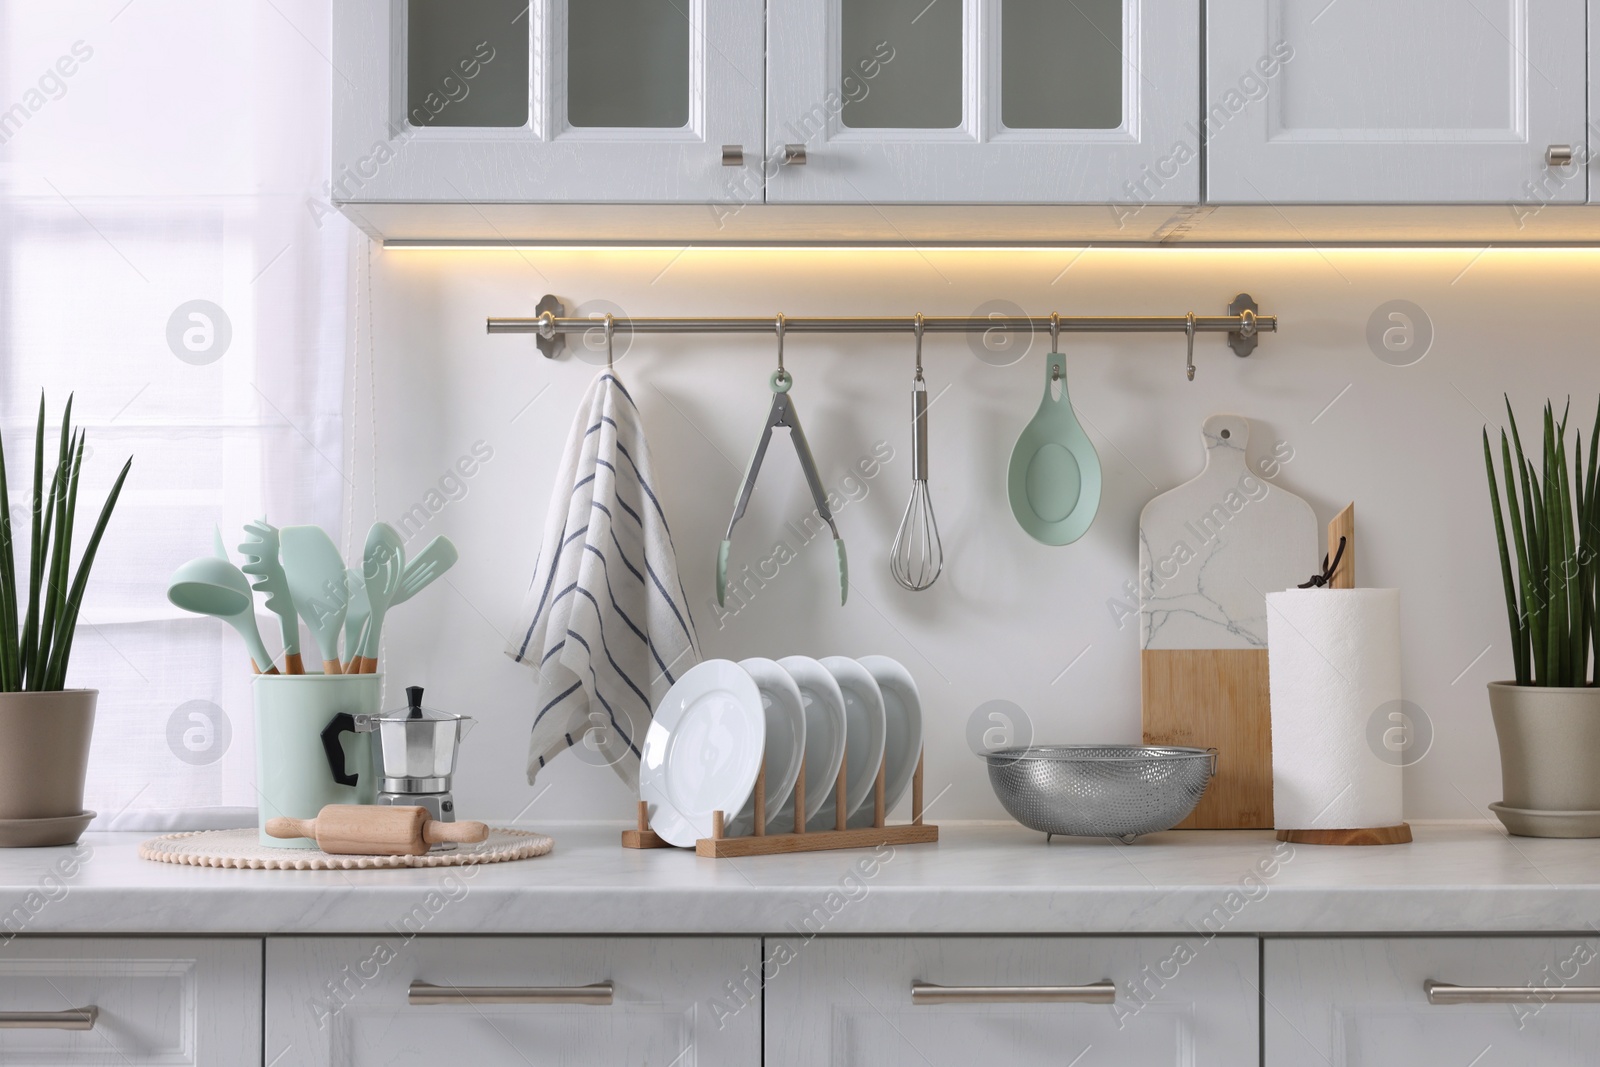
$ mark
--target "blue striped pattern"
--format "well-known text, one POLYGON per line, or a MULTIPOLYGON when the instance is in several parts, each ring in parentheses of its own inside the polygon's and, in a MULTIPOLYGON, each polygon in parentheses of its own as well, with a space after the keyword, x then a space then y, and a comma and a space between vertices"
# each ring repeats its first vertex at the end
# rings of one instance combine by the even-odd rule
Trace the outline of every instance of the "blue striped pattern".
POLYGON ((542 544, 519 624, 507 654, 536 670, 538 679, 529 760, 529 781, 553 756, 584 741, 587 731, 599 727, 590 742, 626 781, 636 783, 641 736, 659 699, 682 672, 699 661, 698 643, 676 561, 665 512, 653 482, 649 454, 634 401, 613 372, 600 373, 585 393, 557 476, 542 544))

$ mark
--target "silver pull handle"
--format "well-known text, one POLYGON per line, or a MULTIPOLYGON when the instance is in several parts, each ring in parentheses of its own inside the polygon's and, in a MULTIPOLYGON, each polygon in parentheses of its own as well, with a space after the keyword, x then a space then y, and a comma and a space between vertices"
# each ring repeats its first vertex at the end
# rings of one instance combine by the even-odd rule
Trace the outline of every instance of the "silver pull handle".
POLYGON ((1566 987, 1550 988, 1539 986, 1462 986, 1428 979, 1423 983, 1428 1002, 1434 1005, 1530 1003, 1600 1003, 1600 987, 1566 987))
POLYGON ((912 1004, 919 1005, 963 1003, 978 1004, 1056 1003, 1111 1004, 1115 1002, 1116 989, 1113 981, 1103 981, 1077 986, 947 986, 913 980, 911 988, 912 1004))
POLYGON ((1548 147, 1544 159, 1549 167, 1562 167, 1572 164, 1575 155, 1573 146, 1569 144, 1553 144, 1548 147))
POLYGON ((0 1012, 0 1029, 47 1029, 73 1031, 88 1031, 93 1029, 98 1017, 99 1007, 91 1006, 52 1012, 40 1011, 22 1011, 0 1012))
POLYGON ((807 150, 805 144, 784 144, 781 165, 786 166, 802 166, 807 164, 807 150))
POLYGON ((738 167, 744 164, 744 151, 742 145, 726 144, 721 147, 721 165, 727 167, 738 167))
POLYGON ((414 980, 410 985, 408 993, 409 1005, 416 1006, 460 1004, 544 1004, 609 1006, 613 1004, 614 990, 613 983, 608 981, 582 986, 558 987, 476 987, 438 986, 414 980))

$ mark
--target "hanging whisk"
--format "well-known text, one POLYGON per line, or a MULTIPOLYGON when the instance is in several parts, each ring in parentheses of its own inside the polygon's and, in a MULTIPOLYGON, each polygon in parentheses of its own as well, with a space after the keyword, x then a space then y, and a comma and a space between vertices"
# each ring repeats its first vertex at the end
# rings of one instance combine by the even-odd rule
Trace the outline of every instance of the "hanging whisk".
POLYGON ((924 324, 923 315, 917 313, 914 323, 916 361, 913 388, 913 425, 912 492, 891 549, 891 571, 897 583, 908 590, 919 591, 929 588, 941 573, 943 561, 942 547, 927 485, 928 465, 928 397, 921 359, 924 324))

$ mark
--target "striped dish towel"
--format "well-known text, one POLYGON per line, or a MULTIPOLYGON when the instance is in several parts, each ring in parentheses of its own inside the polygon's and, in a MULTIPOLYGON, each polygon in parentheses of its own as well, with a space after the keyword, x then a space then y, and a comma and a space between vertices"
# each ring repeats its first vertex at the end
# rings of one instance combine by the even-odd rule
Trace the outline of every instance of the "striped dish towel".
POLYGON ((655 491, 648 449, 636 405, 612 370, 602 371, 585 393, 558 471, 535 573, 507 654, 535 669, 538 680, 528 768, 530 784, 550 759, 576 745, 589 761, 609 764, 631 788, 637 789, 640 749, 655 706, 678 677, 700 660, 699 649, 662 505, 655 491))

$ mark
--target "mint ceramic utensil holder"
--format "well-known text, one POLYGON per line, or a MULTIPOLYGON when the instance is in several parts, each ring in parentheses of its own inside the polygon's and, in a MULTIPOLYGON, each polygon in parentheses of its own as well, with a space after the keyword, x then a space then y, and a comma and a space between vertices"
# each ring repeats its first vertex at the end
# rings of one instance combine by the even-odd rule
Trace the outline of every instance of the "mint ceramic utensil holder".
POLYGON ((1040 407, 1018 439, 1011 456, 1008 475, 1008 495, 1015 518, 1030 536, 1047 545, 1065 545, 1078 539, 1088 530, 1097 512, 1102 486, 1102 473, 1097 453, 1075 416, 1068 394, 1064 354, 1052 351, 1047 358, 1045 389, 1040 407), (1059 398, 1053 394, 1056 383, 1060 386, 1059 398))
POLYGON ((313 818, 327 804, 370 804, 376 800, 376 777, 371 773, 370 734, 346 734, 338 739, 344 750, 345 770, 356 775, 356 785, 341 785, 334 779, 322 735, 335 715, 372 715, 380 712, 382 674, 347 675, 306 674, 261 676, 254 679, 259 842, 274 848, 312 848, 316 844, 307 838, 283 839, 269 837, 264 830, 270 817, 313 818))

